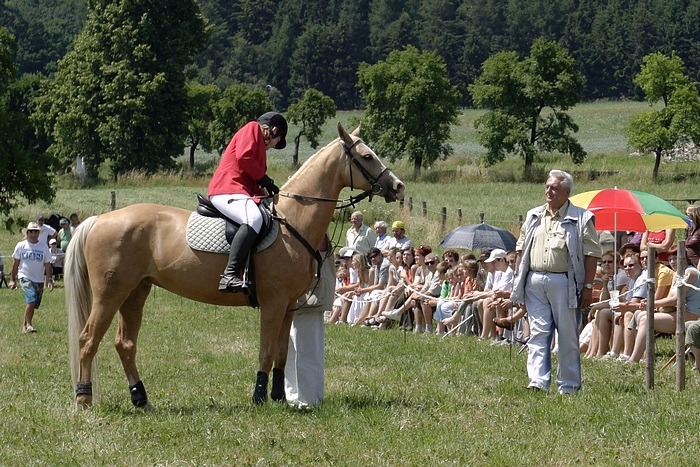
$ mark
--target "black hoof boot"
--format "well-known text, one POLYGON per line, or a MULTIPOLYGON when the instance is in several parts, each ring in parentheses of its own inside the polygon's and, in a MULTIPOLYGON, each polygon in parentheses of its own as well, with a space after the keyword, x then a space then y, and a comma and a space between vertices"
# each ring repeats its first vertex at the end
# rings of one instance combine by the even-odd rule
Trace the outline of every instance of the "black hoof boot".
POLYGON ((146 392, 143 383, 140 381, 133 385, 129 387, 131 397, 131 401, 134 406, 140 408, 146 408, 149 404, 146 392))
POLYGON ((257 371, 257 379, 253 395, 253 402, 259 405, 265 403, 267 399, 268 374, 262 371, 257 371))
POLYGON ((286 397, 284 385, 284 369, 273 368, 272 373, 273 373, 272 382, 271 395, 271 399, 276 402, 282 402, 286 401, 286 397))

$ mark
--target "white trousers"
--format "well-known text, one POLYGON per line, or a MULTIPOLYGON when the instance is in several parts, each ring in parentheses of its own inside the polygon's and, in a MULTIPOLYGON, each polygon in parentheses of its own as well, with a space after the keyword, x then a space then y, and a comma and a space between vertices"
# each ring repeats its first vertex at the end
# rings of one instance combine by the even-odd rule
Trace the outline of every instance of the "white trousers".
POLYGON ((241 224, 246 224, 252 227, 256 233, 260 233, 263 221, 262 213, 257 203, 252 199, 246 195, 242 194, 231 194, 229 195, 215 195, 210 198, 211 203, 221 212, 231 219, 241 224))
POLYGON ((578 391, 581 387, 581 368, 578 335, 580 312, 568 307, 568 277, 564 274, 531 271, 528 275, 525 290, 525 299, 530 327, 530 338, 528 342, 528 352, 527 369, 530 385, 549 390, 551 378, 551 345, 555 330, 557 331, 558 351, 557 386, 560 392, 569 393, 578 391))
POLYGON ((324 311, 332 309, 335 285, 335 271, 333 261, 329 258, 324 261, 321 273, 321 279, 315 288, 315 279, 312 284, 312 289, 300 299, 299 308, 295 313, 290 331, 287 360, 285 368, 285 387, 286 399, 289 404, 301 407, 319 405, 324 399, 324 367, 325 345, 324 311))

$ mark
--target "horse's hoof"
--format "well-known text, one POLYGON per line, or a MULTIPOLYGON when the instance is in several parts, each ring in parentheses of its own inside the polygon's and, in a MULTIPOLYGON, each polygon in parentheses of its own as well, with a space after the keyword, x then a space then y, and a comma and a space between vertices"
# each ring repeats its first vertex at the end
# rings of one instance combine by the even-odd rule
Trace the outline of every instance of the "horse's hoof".
POLYGON ((255 404, 260 405, 266 402, 267 398, 268 374, 262 371, 257 371, 257 378, 255 387, 252 399, 255 404))
POLYGON ((148 400, 144 385, 141 381, 140 381, 133 385, 129 387, 131 398, 132 403, 135 407, 140 408, 144 408, 150 404, 148 400))
POLYGON ((284 386, 284 369, 273 368, 272 373, 273 373, 271 393, 271 399, 276 402, 286 402, 286 396, 284 386))
POLYGON ((92 396, 77 396, 76 399, 76 408, 79 410, 87 410, 92 408, 92 396))

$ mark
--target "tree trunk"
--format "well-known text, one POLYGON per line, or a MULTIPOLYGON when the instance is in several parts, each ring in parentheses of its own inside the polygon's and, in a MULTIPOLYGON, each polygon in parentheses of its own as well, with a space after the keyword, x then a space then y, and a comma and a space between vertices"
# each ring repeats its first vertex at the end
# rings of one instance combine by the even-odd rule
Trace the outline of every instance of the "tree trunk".
POLYGON ((414 160, 414 179, 416 179, 420 176, 422 161, 422 157, 417 156, 414 160))
POLYGON ((297 168, 299 164, 299 155, 298 157, 300 143, 301 133, 296 136, 294 140, 295 142, 295 147, 293 155, 293 160, 292 167, 297 168))
POLYGON ((657 148, 654 152, 655 156, 655 162, 653 172, 653 179, 655 180, 657 179, 662 155, 662 150, 661 148, 657 148))
POLYGON ((190 147, 189 164, 190 169, 194 169, 194 165, 195 161, 194 157, 195 155, 195 151, 197 146, 194 142, 190 147))
POLYGON ((535 153, 536 143, 537 121, 537 117, 533 117, 530 130, 531 131, 529 140, 530 144, 530 150, 526 149, 524 150, 525 164, 525 174, 529 177, 530 172, 532 168, 533 160, 533 156, 535 153))

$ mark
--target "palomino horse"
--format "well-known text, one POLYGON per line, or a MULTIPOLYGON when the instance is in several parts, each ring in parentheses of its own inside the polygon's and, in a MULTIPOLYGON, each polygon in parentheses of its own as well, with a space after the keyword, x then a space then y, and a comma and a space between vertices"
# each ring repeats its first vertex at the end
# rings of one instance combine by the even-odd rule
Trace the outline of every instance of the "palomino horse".
MULTIPOLYGON (((225 294, 216 290, 228 256, 192 250, 186 243, 185 232, 190 211, 161 205, 137 204, 85 220, 76 231, 65 258, 65 285, 69 318, 69 342, 72 378, 76 388, 76 404, 87 407, 93 403, 92 382, 97 379, 93 364, 99 345, 118 310, 118 330, 115 342, 129 385, 132 402, 138 407, 150 407, 136 364, 137 341, 145 302, 153 284, 190 299, 211 304, 230 306, 249 305, 243 293, 225 294)), ((311 157, 284 185, 277 206, 279 213, 290 221, 281 223, 279 235, 272 245, 253 256, 261 322, 258 375, 253 397, 255 403, 267 401, 268 373, 273 372, 271 398, 284 401, 284 372, 291 321, 298 298, 308 290, 317 271, 316 260, 289 228, 294 228, 309 245, 315 246, 320 244, 332 218, 337 198, 344 187, 359 188, 369 194, 383 196, 388 203, 403 198, 404 185, 355 134, 350 135, 338 124, 339 138, 311 157)))

